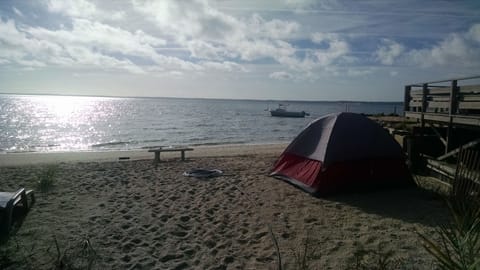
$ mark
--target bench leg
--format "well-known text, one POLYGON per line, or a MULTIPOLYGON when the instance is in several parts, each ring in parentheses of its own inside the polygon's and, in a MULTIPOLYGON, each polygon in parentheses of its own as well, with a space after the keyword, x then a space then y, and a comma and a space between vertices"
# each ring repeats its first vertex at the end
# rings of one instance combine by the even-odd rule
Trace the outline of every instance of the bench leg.
POLYGON ((6 235, 9 233, 11 225, 12 225, 13 213, 13 205, 11 206, 6 208, 3 214, 1 227, 0 228, 0 234, 4 234, 6 235))
POLYGON ((181 160, 184 161, 185 161, 185 151, 181 151, 181 160))
POLYGON ((156 164, 160 162, 160 152, 154 152, 155 155, 153 163, 156 164))
POLYGON ((29 205, 28 198, 26 192, 22 192, 21 196, 21 200, 23 208, 24 213, 26 213, 29 209, 29 205))

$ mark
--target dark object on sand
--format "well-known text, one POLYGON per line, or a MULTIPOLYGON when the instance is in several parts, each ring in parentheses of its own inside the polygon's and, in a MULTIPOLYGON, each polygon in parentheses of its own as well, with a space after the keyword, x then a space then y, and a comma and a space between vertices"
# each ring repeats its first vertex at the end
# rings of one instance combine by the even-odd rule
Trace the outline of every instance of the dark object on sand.
POLYGON ((193 169, 183 173, 184 176, 200 178, 205 178, 216 177, 221 175, 224 173, 220 170, 216 169, 193 169))
POLYGON ((20 210, 22 214, 26 214, 35 200, 33 190, 26 191, 23 187, 15 192, 0 192, 0 205, 1 223, 0 232, 3 234, 7 234, 10 230, 13 221, 14 211, 20 210), (28 200, 30 196, 30 201, 28 200))

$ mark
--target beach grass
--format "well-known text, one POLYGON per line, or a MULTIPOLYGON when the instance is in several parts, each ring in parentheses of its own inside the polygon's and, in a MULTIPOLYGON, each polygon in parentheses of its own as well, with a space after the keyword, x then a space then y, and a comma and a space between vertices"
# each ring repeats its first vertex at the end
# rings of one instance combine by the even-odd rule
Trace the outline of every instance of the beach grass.
POLYGON ((26 243, 19 241, 17 237, 12 237, 9 242, 0 247, 0 269, 20 269, 32 269, 79 270, 88 270, 95 269, 95 263, 99 257, 89 238, 77 238, 76 240, 66 243, 58 241, 57 237, 54 234, 47 246, 41 247, 35 244, 35 240, 31 239, 33 243, 26 243))
POLYGON ((408 269, 407 266, 406 260, 402 258, 398 258, 398 253, 396 250, 384 247, 383 245, 379 244, 375 249, 371 248, 367 248, 363 246, 358 247, 353 254, 353 257, 349 266, 348 269, 353 270, 379 270, 402 269, 408 269))
POLYGON ((54 186, 56 182, 56 177, 58 173, 59 168, 55 165, 47 165, 38 173, 37 177, 38 179, 37 183, 37 187, 39 191, 45 193, 50 191, 54 186))
POLYGON ((441 241, 435 241, 423 234, 419 234, 425 248, 437 260, 438 264, 441 269, 480 269, 480 203, 475 200, 470 200, 463 198, 453 197, 447 200, 447 205, 450 212, 451 218, 450 222, 445 225, 441 225, 436 231, 441 241))

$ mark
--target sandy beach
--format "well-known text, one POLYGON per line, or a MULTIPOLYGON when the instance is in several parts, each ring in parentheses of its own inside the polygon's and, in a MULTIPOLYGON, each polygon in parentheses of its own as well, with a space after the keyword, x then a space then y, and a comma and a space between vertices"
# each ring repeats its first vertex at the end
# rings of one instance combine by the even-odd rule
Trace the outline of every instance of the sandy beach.
POLYGON ((152 165, 153 154, 146 151, 95 153, 19 154, 0 155, 0 190, 14 190, 21 186, 35 189, 39 172, 49 164, 56 164, 57 172, 55 186, 47 193, 36 192, 37 201, 14 234, 2 248, 14 251, 7 260, 3 257, 3 264, 9 263, 8 269, 28 268, 51 269, 58 256, 55 240, 66 258, 81 256, 74 252, 88 241, 95 254, 94 269, 278 269, 278 257, 270 229, 278 242, 283 269, 297 269, 296 264, 307 244, 310 269, 346 269, 355 265, 355 253, 360 250, 383 253, 393 251, 393 258, 402 261, 402 268, 415 269, 434 269, 434 260, 422 247, 417 232, 435 238, 435 227, 445 221, 447 215, 441 201, 430 194, 416 188, 372 192, 359 194, 342 194, 324 198, 316 198, 284 182, 268 177, 269 170, 286 145, 231 146, 197 147, 187 154, 187 160, 181 163, 178 153, 162 154, 162 162, 156 167, 152 165), (182 176, 183 172, 195 168, 216 168, 225 172, 222 176, 203 180, 182 176), (118 160, 127 156, 129 160, 118 160))

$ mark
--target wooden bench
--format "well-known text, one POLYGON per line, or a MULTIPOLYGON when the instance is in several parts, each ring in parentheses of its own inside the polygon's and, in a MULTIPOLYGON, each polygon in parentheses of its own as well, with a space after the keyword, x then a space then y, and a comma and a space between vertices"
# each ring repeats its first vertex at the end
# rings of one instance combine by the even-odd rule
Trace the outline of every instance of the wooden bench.
POLYGON ((177 152, 175 151, 181 152, 181 160, 184 161, 185 159, 185 152, 187 151, 191 151, 195 150, 193 148, 185 147, 174 147, 172 148, 165 148, 151 149, 147 151, 150 152, 154 152, 155 155, 153 163, 156 164, 159 162, 160 162, 160 153, 163 152, 177 152))

